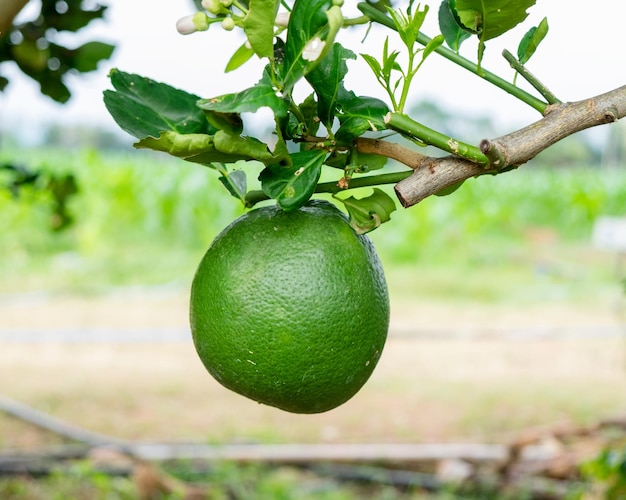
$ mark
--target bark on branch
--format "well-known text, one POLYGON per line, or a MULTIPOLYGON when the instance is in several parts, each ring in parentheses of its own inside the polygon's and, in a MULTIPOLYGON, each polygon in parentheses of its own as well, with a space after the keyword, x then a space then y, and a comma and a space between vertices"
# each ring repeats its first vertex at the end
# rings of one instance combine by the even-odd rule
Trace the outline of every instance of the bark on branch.
POLYGON ((425 157, 409 166, 415 170, 412 175, 396 184, 395 189, 397 196, 404 207, 409 207, 416 204, 431 195, 471 177, 486 174, 496 174, 506 169, 519 166, 535 157, 538 153, 566 137, 587 128, 614 122, 626 115, 626 85, 604 94, 577 102, 557 104, 548 107, 544 117, 538 121, 521 129, 495 139, 484 139, 479 146, 491 163, 486 168, 455 156, 448 156, 443 158, 425 157))

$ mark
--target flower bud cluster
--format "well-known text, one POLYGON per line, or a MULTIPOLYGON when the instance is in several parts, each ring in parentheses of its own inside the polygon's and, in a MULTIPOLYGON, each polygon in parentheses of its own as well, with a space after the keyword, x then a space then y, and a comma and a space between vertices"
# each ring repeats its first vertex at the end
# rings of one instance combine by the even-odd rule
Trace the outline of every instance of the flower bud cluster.
POLYGON ((199 31, 205 31, 209 29, 210 25, 219 22, 224 30, 231 31, 243 20, 243 15, 237 15, 232 12, 232 7, 236 7, 245 15, 248 11, 235 0, 202 0, 201 3, 206 12, 201 11, 181 18, 176 24, 177 31, 181 34, 190 34, 199 31))

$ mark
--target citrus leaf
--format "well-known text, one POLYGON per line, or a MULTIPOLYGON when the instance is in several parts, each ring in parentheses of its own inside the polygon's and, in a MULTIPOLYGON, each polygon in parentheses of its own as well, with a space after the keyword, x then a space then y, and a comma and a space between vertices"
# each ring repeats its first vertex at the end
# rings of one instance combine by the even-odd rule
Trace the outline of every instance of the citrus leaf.
POLYGON ((377 78, 382 78, 382 67, 378 60, 374 57, 368 54, 360 53, 361 57, 365 60, 377 78))
POLYGON ((110 58, 115 48, 113 45, 102 42, 92 41, 84 44, 77 48, 72 50, 73 60, 72 64, 73 68, 79 72, 88 72, 96 70, 100 61, 110 58))
POLYGON ((464 181, 459 181, 447 187, 446 187, 435 193, 434 192, 435 196, 442 197, 447 196, 455 192, 456 191, 463 185, 464 181))
POLYGON ((200 109, 228 113, 254 112, 263 107, 269 107, 277 117, 286 117, 289 105, 282 98, 277 95, 271 83, 264 77, 257 85, 237 93, 229 94, 207 99, 201 99, 197 101, 197 105, 200 109))
POLYGON ((205 116, 209 124, 217 130, 223 130, 231 134, 239 135, 243 130, 243 121, 239 113, 225 113, 209 110, 204 110, 205 116))
POLYGON ((115 90, 105 90, 104 95, 104 102, 107 109, 119 126, 124 130, 138 139, 150 136, 157 138, 164 131, 171 131, 183 134, 210 134, 216 131, 208 123, 202 111, 197 107, 196 103, 199 97, 169 86, 135 74, 130 74, 115 69, 110 72, 110 80, 115 90))
POLYGON ((58 31, 62 31, 75 32, 86 26, 93 21, 104 18, 107 7, 97 3, 90 8, 86 6, 87 2, 78 1, 68 2, 63 11, 59 11, 57 2, 49 1, 43 1, 41 8, 41 18, 44 19, 48 27, 58 31))
POLYGON ((343 88, 343 81, 348 72, 346 60, 351 59, 355 59, 356 55, 351 51, 343 47, 336 42, 329 53, 306 77, 307 81, 311 84, 317 95, 318 99, 318 115, 324 125, 332 125, 334 119, 339 91, 343 88))
POLYGON ((422 10, 419 9, 419 4, 416 12, 411 12, 412 8, 412 2, 411 2, 406 16, 403 12, 387 7, 387 11, 391 18, 400 37, 407 48, 411 50, 416 40, 422 25, 430 7, 426 4, 422 10))
POLYGON ((509 0, 449 0, 450 8, 460 25, 478 35, 481 43, 499 36, 513 28, 526 19, 527 15, 527 9, 535 4, 536 0, 520 0, 513 2, 509 0))
POLYGON ((380 155, 366 153, 356 152, 352 153, 357 155, 358 173, 364 173, 383 168, 388 162, 388 158, 384 156, 380 155))
POLYGON ((453 50, 458 52, 463 41, 464 41, 472 35, 459 25, 450 8, 450 4, 449 0, 443 0, 440 6, 438 14, 439 28, 445 39, 447 45, 453 50))
POLYGON ((231 172, 224 171, 219 178, 220 181, 226 188, 231 195, 239 200, 245 205, 245 197, 247 189, 246 173, 242 170, 235 170, 231 172))
POLYGON ((250 0, 249 5, 249 9, 243 21, 243 28, 246 35, 252 51, 260 58, 267 57, 272 61, 274 50, 273 46, 274 32, 274 23, 280 2, 279 0, 250 0))
POLYGON ((365 132, 369 130, 378 131, 385 129, 384 117, 389 111, 387 105, 382 101, 376 98, 370 97, 361 97, 357 96, 351 91, 344 91, 340 93, 339 104, 342 112, 337 115, 341 125, 336 134, 337 139, 343 141, 352 141, 353 138, 361 136, 365 132))
POLYGON ((437 35, 429 41, 422 51, 422 61, 424 60, 445 42, 445 37, 442 35, 437 35))
POLYGON ((172 131, 164 131, 157 138, 150 136, 144 138, 133 145, 139 149, 152 149, 158 151, 166 152, 174 156, 188 161, 205 165, 209 165, 214 162, 220 162, 231 163, 241 159, 251 159, 248 156, 239 154, 230 154, 220 151, 215 147, 212 136, 204 134, 182 134, 172 131))
POLYGON ((216 132, 213 138, 213 142, 215 149, 221 152, 235 156, 240 156, 241 158, 254 159, 266 163, 276 160, 268 149, 266 144, 252 137, 247 137, 231 134, 223 130, 216 132))
POLYGON ((326 44, 332 44, 334 36, 330 31, 335 31, 341 26, 335 26, 337 20, 334 15, 330 17, 327 13, 331 10, 333 0, 296 0, 289 19, 288 33, 284 49, 284 56, 279 74, 282 85, 286 92, 290 92, 297 81, 313 68, 323 56, 323 52, 329 50, 330 46, 326 47, 326 44), (316 45, 320 50, 319 57, 313 57, 304 50, 311 44, 316 45), (328 27, 331 20, 334 24, 332 30, 328 27))
POLYGON ((392 198, 379 188, 374 188, 373 193, 368 197, 357 199, 352 196, 346 199, 340 199, 348 211, 350 220, 350 224, 358 234, 363 234, 372 231, 381 225, 381 224, 390 220, 391 213, 396 209, 395 204, 392 198))
POLYGON ((245 43, 239 47, 231 57, 227 64, 225 68, 225 73, 233 71, 237 69, 247 62, 254 55, 254 51, 250 48, 249 49, 245 43))
POLYGON ((313 194, 319 180, 326 152, 314 150, 291 154, 292 166, 284 166, 278 163, 270 165, 263 170, 259 176, 263 192, 271 198, 275 199, 280 207, 286 211, 296 210, 307 202, 313 194))
POLYGON ((538 46, 547 34, 549 28, 547 18, 544 18, 537 27, 533 27, 525 34, 520 43, 517 51, 518 59, 521 64, 525 64, 532 56, 535 52, 538 46))

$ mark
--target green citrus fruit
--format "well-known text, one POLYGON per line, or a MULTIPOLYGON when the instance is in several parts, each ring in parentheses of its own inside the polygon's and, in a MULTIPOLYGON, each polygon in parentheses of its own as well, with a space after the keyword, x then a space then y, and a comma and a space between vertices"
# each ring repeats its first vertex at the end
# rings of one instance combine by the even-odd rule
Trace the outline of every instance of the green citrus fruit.
POLYGON ((192 284, 190 317, 194 345, 206 369, 225 387, 259 402, 297 413, 318 413, 334 408, 350 399, 369 378, 381 354, 387 335, 389 320, 389 301, 383 270, 372 243, 367 236, 356 234, 341 211, 327 201, 313 201, 296 211, 286 212, 275 206, 256 209, 237 219, 218 235, 200 263, 192 284))

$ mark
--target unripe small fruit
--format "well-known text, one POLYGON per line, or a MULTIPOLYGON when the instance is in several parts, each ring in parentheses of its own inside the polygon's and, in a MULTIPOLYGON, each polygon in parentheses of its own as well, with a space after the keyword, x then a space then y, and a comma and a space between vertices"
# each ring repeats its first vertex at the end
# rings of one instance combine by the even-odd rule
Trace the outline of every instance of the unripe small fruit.
POLYGON ((223 29, 227 31, 230 31, 234 29, 235 25, 235 21, 230 17, 225 17, 227 18, 224 18, 221 24, 223 29))

